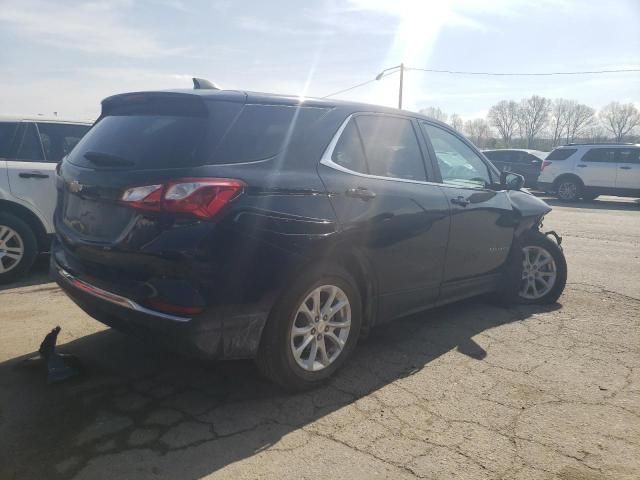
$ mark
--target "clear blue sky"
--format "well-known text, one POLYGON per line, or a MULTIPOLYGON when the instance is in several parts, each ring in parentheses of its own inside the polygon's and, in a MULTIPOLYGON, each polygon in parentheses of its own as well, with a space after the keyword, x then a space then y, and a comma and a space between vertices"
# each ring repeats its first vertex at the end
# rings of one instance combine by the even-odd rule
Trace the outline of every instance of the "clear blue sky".
MULTIPOLYGON (((50 114, 55 110, 65 117, 94 118, 99 112, 100 99, 122 91, 191 87, 190 76, 206 77, 228 88, 321 96, 373 78, 382 69, 403 62, 409 66, 442 69, 514 72, 640 68, 640 0, 593 0, 571 1, 547 0, 358 0, 330 1, 272 0, 264 1, 96 0, 88 2, 69 0, 0 0, 0 114, 50 114)), ((406 75, 405 107, 412 110, 434 105, 450 113, 456 112, 468 118, 484 115, 492 104, 504 98, 517 99, 534 94, 575 99, 598 108, 612 100, 640 104, 640 73, 576 77, 499 78, 458 77, 409 71, 406 75)), ((339 97, 394 106, 396 102, 398 75, 394 75, 339 97)))

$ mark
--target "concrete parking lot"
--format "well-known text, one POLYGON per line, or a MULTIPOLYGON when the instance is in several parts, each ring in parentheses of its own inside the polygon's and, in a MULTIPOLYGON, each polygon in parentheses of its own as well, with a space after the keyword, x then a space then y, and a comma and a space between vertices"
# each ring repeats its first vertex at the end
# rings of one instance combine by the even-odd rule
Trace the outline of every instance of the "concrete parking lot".
POLYGON ((203 363, 168 354, 107 329, 83 314, 46 277, 46 261, 23 283, 0 290, 0 479, 95 479, 300 478, 553 479, 640 479, 640 206, 634 201, 604 197, 592 203, 555 205, 544 226, 562 233, 569 267, 569 282, 559 304, 545 308, 534 307, 500 308, 477 299, 417 315, 379 328, 357 351, 351 362, 327 386, 306 394, 287 395, 260 378, 251 362, 203 363), (62 326, 61 351, 78 355, 84 367, 80 379, 47 387, 43 371, 28 361, 44 336, 55 325, 62 326))

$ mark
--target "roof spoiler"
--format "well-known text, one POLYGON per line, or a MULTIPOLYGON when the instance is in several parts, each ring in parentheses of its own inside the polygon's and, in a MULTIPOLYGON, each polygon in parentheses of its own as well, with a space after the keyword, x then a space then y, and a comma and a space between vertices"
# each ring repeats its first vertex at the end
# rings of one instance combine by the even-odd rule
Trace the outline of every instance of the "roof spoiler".
POLYGON ((194 89, 207 89, 220 90, 220 87, 214 83, 202 78, 198 78, 194 77, 192 79, 193 81, 194 89))

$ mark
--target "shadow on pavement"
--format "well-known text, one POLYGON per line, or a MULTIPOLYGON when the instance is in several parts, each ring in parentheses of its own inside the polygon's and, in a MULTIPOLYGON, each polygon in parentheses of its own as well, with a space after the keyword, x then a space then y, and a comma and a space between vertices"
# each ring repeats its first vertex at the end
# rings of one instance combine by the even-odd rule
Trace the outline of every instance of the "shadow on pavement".
POLYGON ((33 266, 26 276, 18 281, 7 284, 0 284, 0 291, 7 290, 15 288, 33 286, 51 282, 52 280, 48 277, 49 263, 49 255, 40 255, 37 259, 33 266))
MULTIPOLYGON (((286 394, 259 376, 252 361, 203 363, 165 352, 111 330, 107 330, 75 340, 60 347, 60 352, 76 354, 82 361, 84 372, 79 379, 62 384, 46 386, 44 372, 21 357, 0 364, 0 478, 69 478, 81 472, 80 478, 168 478, 197 479, 259 452, 298 430, 390 383, 418 372, 442 355, 454 349, 478 362, 489 354, 472 339, 477 334, 501 325, 526 319, 533 314, 556 309, 559 305, 544 307, 522 306, 509 310, 488 305, 477 300, 440 308, 375 328, 368 340, 359 346, 350 362, 326 385, 314 391, 298 394, 286 394)), ((435 385, 430 389, 447 388, 435 385)))

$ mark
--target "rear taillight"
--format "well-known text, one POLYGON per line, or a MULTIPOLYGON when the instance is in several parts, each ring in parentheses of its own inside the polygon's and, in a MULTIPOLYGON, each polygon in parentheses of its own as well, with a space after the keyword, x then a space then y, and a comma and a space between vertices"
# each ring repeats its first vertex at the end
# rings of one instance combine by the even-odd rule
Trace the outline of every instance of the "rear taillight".
POLYGON ((122 202, 129 206, 139 210, 183 214, 197 217, 204 220, 213 218, 224 206, 239 195, 246 186, 243 181, 232 179, 210 178, 184 178, 165 183, 133 187, 126 190, 121 197, 122 202))
POLYGON ((541 167, 541 172, 548 166, 552 164, 552 162, 546 160, 542 162, 541 167))

